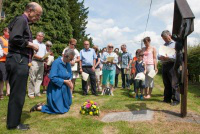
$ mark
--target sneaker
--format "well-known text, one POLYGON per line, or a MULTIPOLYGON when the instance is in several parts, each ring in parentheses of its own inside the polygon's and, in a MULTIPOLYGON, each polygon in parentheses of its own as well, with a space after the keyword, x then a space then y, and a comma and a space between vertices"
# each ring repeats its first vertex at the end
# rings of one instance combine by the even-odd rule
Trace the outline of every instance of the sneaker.
POLYGON ((34 99, 36 97, 34 95, 30 95, 28 96, 30 99, 34 99))
POLYGON ((44 89, 42 93, 45 94, 48 92, 45 90, 44 89))
POLYGON ((140 99, 143 100, 144 99, 143 95, 140 95, 140 99))
POLYGON ((102 92, 101 95, 104 95, 104 92, 102 92))
POLYGON ((138 99, 139 97, 137 94, 135 98, 138 99))
POLYGON ((111 96, 114 96, 113 92, 112 94, 111 92, 111 96))
POLYGON ((40 94, 38 94, 35 96, 41 97, 43 96, 39 93, 40 94))

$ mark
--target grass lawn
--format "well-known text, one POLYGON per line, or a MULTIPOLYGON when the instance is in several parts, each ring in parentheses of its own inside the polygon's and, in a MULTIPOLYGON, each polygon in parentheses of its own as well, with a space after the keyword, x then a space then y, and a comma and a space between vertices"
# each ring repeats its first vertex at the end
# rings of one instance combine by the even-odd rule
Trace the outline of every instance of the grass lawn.
MULTIPOLYGON (((140 101, 135 99, 129 95, 129 91, 124 89, 118 88, 114 91, 114 96, 98 96, 98 97, 91 95, 86 96, 82 96, 81 84, 81 80, 79 78, 76 83, 75 92, 72 105, 69 112, 65 114, 61 115, 51 115, 38 112, 29 113, 30 108, 37 103, 46 101, 46 96, 44 95, 40 98, 30 99, 26 97, 22 118, 22 122, 30 125, 31 129, 27 131, 20 131, 16 130, 8 131, 6 128, 6 115, 7 109, 8 97, 5 97, 5 99, 0 101, 0 133, 4 134, 9 133, 22 133, 35 134, 42 133, 47 134, 51 133, 84 134, 90 134, 105 133, 107 134, 112 133, 127 134, 142 133, 140 134, 147 133, 149 134, 154 133, 195 133, 200 134, 200 124, 181 122, 169 122, 166 118, 165 112, 170 112, 180 113, 180 105, 176 106, 171 106, 167 104, 160 102, 163 98, 163 89, 162 78, 158 75, 155 79, 155 87, 153 91, 152 99, 140 101), (122 121, 109 123, 105 123, 100 121, 104 115, 110 112, 140 110, 144 109, 154 110, 154 118, 152 121, 134 122, 128 122, 122 121), (100 109, 101 113, 99 117, 95 116, 90 116, 80 115, 79 112, 80 106, 87 100, 91 100, 95 101, 100 105, 100 109)), ((188 113, 200 114, 200 85, 189 85, 188 96, 188 113)))

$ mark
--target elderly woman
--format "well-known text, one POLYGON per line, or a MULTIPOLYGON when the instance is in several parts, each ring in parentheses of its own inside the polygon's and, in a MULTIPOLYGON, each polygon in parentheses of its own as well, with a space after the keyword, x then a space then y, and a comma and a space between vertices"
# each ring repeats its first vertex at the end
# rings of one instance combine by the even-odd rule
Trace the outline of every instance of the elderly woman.
MULTIPOLYGON (((72 65, 73 79, 72 78, 73 87, 74 87, 76 79, 79 78, 78 65, 78 64, 80 61, 80 55, 79 51, 75 48, 77 43, 77 40, 72 38, 72 39, 69 40, 69 46, 68 46, 64 49, 62 54, 64 54, 64 51, 68 49, 73 49, 75 53, 74 59, 71 61, 70 60, 71 67, 72 65)), ((75 88, 71 89, 72 94, 74 90, 74 89, 75 88)))
POLYGON ((53 52, 51 51, 52 43, 51 41, 48 41, 45 43, 47 52, 50 52, 51 53, 48 57, 47 61, 44 62, 44 71, 42 84, 43 88, 43 93, 46 94, 46 88, 48 85, 50 80, 48 76, 51 68, 52 63, 54 60, 53 52))
POLYGON ((62 114, 68 112, 72 103, 72 95, 70 89, 74 88, 73 87, 72 81, 72 74, 70 62, 71 61, 74 59, 75 54, 74 50, 70 49, 67 49, 62 57, 60 57, 53 62, 49 76, 50 80, 47 90, 47 103, 48 104, 44 105, 41 103, 38 104, 34 106, 30 109, 30 112, 36 111, 40 111, 45 113, 54 114, 62 114))
POLYGON ((116 66, 115 64, 118 63, 118 58, 115 52, 113 52, 113 48, 114 48, 112 44, 108 44, 107 48, 107 52, 104 52, 101 58, 101 61, 103 65, 103 73, 102 88, 103 86, 102 94, 100 95, 104 95, 104 90, 107 84, 107 82, 109 82, 111 91, 111 95, 114 96, 113 92, 114 88, 113 88, 115 80, 116 66), (113 60, 108 60, 108 56, 109 57, 113 58, 113 60))
POLYGON ((144 98, 151 98, 152 88, 153 90, 154 84, 153 78, 149 77, 148 74, 151 70, 155 70, 156 74, 158 72, 157 65, 157 60, 156 58, 157 56, 155 47, 151 46, 150 44, 151 40, 150 37, 145 37, 143 40, 143 41, 145 45, 145 46, 142 50, 144 53, 144 59, 143 59, 146 65, 146 69, 145 84, 145 94, 144 98))

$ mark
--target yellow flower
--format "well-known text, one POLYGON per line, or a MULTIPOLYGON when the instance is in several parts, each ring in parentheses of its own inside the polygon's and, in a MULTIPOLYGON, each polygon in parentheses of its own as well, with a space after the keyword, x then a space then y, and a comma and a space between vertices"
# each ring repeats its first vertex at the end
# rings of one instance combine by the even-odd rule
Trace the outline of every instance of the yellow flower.
POLYGON ((83 114, 85 114, 85 111, 83 110, 80 112, 83 114))
POLYGON ((80 110, 82 110, 82 107, 80 107, 80 110))
POLYGON ((93 108, 96 109, 96 105, 92 105, 93 108))
POLYGON ((84 107, 87 103, 88 102, 84 102, 84 107))
POLYGON ((93 115, 93 114, 92 110, 90 113, 89 111, 89 115, 93 115))
POLYGON ((95 103, 92 101, 89 102, 93 105, 95 103))

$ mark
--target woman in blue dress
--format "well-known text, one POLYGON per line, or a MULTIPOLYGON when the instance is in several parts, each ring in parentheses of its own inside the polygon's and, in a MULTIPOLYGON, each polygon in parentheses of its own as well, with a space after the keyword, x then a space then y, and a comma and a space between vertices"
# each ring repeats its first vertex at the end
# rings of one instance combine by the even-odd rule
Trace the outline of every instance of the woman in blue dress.
POLYGON ((62 114, 68 112, 72 103, 72 97, 70 89, 73 89, 73 85, 71 81, 72 77, 72 73, 71 68, 70 61, 73 60, 75 54, 74 51, 75 50, 69 49, 67 50, 66 50, 63 56, 58 58, 53 62, 51 70, 49 75, 50 81, 47 90, 47 104, 45 105, 41 103, 38 104, 34 106, 30 109, 30 112, 36 111, 40 111, 45 113, 54 114, 62 114))

